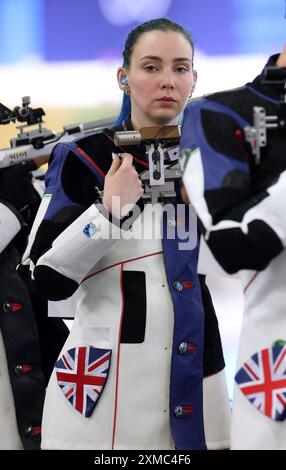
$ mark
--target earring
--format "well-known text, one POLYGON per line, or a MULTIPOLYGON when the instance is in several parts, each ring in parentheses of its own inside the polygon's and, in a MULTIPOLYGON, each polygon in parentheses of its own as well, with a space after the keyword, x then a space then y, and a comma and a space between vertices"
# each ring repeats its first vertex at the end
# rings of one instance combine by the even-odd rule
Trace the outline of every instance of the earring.
POLYGON ((128 85, 127 79, 125 74, 122 74, 121 79, 120 81, 121 85, 125 86, 129 86, 128 85))
POLYGON ((122 74, 120 81, 121 85, 125 87, 124 94, 125 92, 125 95, 129 96, 130 94, 130 88, 129 88, 127 79, 125 74, 122 74))

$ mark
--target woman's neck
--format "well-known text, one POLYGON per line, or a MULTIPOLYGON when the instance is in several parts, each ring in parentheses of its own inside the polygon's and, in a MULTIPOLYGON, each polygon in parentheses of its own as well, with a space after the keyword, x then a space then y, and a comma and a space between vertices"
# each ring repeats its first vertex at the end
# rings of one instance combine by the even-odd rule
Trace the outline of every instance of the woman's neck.
POLYGON ((178 118, 173 119, 169 121, 161 120, 163 121, 153 121, 146 119, 136 119, 136 117, 131 114, 131 121, 132 125, 135 130, 138 130, 143 127, 157 127, 161 126, 174 125, 178 124, 178 118))

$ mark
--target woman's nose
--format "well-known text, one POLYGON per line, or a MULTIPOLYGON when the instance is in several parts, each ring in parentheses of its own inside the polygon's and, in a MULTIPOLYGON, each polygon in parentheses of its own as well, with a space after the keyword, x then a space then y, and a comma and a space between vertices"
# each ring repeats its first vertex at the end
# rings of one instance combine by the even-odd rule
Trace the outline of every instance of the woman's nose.
POLYGON ((170 74, 163 76, 161 83, 161 88, 164 89, 168 88, 173 89, 174 87, 174 82, 173 78, 170 74))

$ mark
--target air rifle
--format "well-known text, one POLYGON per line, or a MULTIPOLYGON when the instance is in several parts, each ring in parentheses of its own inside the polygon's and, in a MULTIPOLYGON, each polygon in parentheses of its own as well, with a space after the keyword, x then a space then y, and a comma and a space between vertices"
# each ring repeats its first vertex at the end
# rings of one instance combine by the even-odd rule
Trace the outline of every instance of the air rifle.
POLYGON ((0 103, 0 125, 3 125, 18 121, 25 124, 16 127, 19 131, 17 137, 10 140, 10 148, 0 149, 0 169, 26 161, 43 157, 50 154, 57 143, 62 142, 67 142, 80 137, 86 135, 87 131, 94 131, 113 125, 114 118, 105 119, 83 123, 78 123, 64 126, 62 132, 56 133, 42 126, 44 123, 42 117, 46 114, 42 108, 34 108, 30 107, 30 97, 27 96, 22 98, 22 106, 17 106, 12 110, 0 103))

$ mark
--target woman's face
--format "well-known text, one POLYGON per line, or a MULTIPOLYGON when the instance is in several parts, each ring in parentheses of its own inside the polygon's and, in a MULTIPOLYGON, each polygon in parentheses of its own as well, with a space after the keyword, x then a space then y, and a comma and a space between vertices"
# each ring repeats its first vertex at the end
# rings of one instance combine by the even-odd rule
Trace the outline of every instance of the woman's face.
POLYGON ((181 32, 155 30, 150 32, 143 33, 135 44, 131 58, 130 68, 125 71, 130 91, 132 124, 136 128, 158 125, 175 124, 186 103, 195 81, 195 73, 192 68, 192 61, 193 49, 188 41, 181 32))

